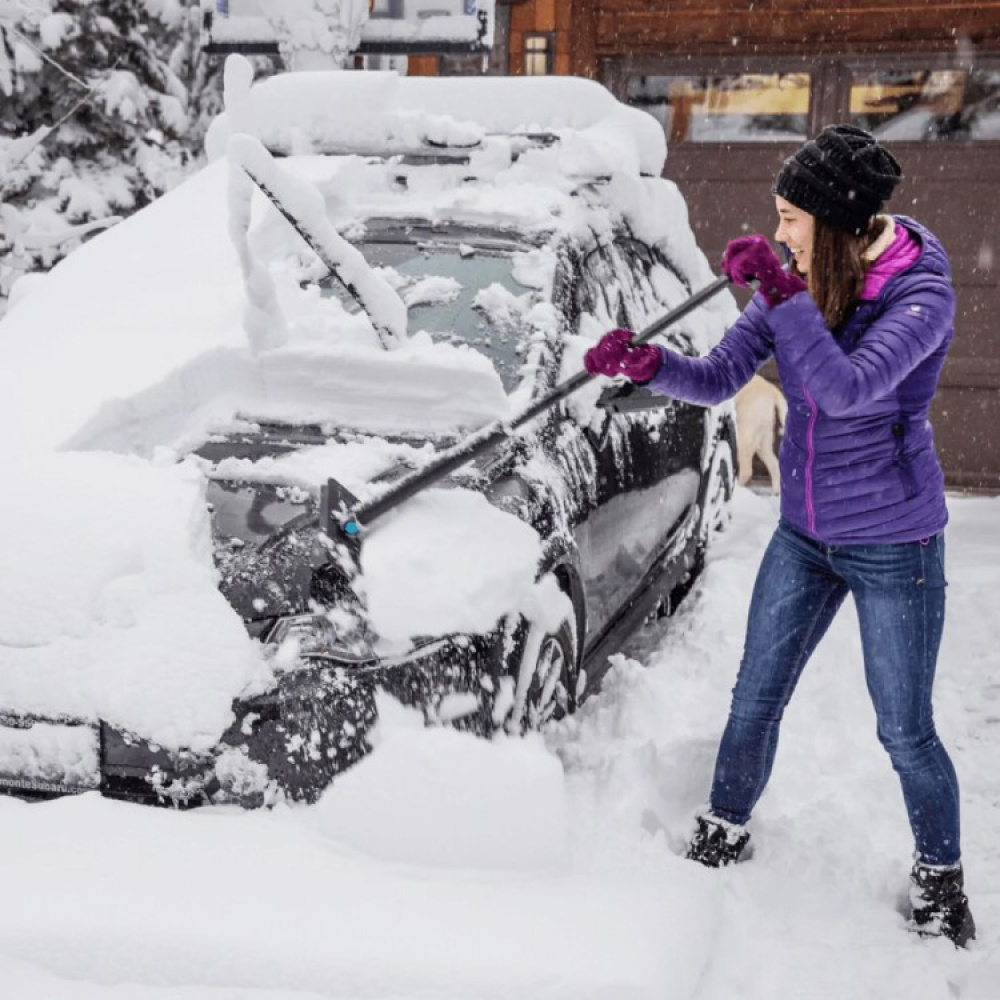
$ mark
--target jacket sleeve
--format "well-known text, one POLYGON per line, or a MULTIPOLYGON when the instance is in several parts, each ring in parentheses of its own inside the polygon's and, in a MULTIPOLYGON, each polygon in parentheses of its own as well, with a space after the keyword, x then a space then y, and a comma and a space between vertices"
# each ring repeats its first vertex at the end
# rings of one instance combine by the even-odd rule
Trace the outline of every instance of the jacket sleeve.
POLYGON ((689 357, 659 345, 663 361, 659 373, 645 386, 654 392, 703 406, 715 405, 737 393, 773 353, 773 340, 763 307, 756 295, 739 318, 710 352, 702 357, 689 357))
POLYGON ((890 301, 850 353, 846 353, 835 340, 813 300, 804 292, 772 309, 769 320, 778 349, 789 369, 796 373, 820 409, 831 416, 850 415, 891 392, 923 361, 948 341, 952 333, 955 308, 954 294, 950 281, 940 276, 929 276, 910 285, 890 301))

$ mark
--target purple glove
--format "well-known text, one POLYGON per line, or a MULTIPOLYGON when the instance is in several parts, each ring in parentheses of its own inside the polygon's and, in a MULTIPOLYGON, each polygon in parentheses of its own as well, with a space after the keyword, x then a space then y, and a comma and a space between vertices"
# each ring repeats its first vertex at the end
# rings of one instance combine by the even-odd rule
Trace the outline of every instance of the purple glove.
POLYGON ((587 351, 584 357, 585 368, 592 375, 600 374, 608 376, 623 375, 633 382, 642 383, 650 381, 658 372, 662 364, 662 355, 657 347, 647 344, 632 344, 633 332, 625 329, 615 329, 602 336, 598 343, 587 351))
POLYGON ((800 277, 784 270, 767 239, 759 234, 739 238, 728 243, 723 256, 722 269, 733 284, 742 287, 749 287, 754 280, 759 281, 759 290, 771 308, 780 304, 799 292, 807 290, 807 285, 800 277))

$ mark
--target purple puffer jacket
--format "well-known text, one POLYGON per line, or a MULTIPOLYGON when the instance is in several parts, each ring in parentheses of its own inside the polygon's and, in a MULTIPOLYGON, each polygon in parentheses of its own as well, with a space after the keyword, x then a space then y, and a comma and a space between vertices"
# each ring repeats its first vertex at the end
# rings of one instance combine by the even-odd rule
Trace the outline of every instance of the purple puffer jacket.
POLYGON ((891 277, 871 301, 860 300, 839 327, 831 333, 811 297, 803 291, 771 310, 758 294, 718 345, 704 358, 688 358, 661 347, 665 362, 648 388, 699 405, 714 405, 734 395, 773 354, 790 408, 780 452, 782 515, 797 529, 825 543, 864 544, 916 541, 938 533, 947 522, 943 475, 937 459, 928 412, 953 331, 954 295, 947 256, 938 239, 912 219, 897 216, 894 221, 920 243, 920 257, 891 277))

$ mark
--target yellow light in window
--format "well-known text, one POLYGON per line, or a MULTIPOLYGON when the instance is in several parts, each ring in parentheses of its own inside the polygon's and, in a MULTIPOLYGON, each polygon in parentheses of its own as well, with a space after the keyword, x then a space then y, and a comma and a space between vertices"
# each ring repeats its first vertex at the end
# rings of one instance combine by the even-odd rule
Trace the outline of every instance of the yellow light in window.
POLYGON ((527 34, 524 38, 524 75, 549 75, 552 71, 552 53, 551 36, 544 34, 527 34))

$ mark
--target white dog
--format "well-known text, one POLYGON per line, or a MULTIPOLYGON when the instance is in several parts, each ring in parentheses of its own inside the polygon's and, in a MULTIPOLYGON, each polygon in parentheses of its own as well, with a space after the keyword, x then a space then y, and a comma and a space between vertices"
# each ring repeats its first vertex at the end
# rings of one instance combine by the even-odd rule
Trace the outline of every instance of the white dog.
POLYGON ((755 375, 750 381, 735 397, 738 451, 739 483, 744 486, 750 481, 753 469, 753 459, 755 454, 759 456, 766 468, 770 478, 772 492, 780 492, 780 480, 778 463, 774 449, 774 440, 776 428, 783 431, 787 413, 787 403, 781 391, 762 377, 755 375))

